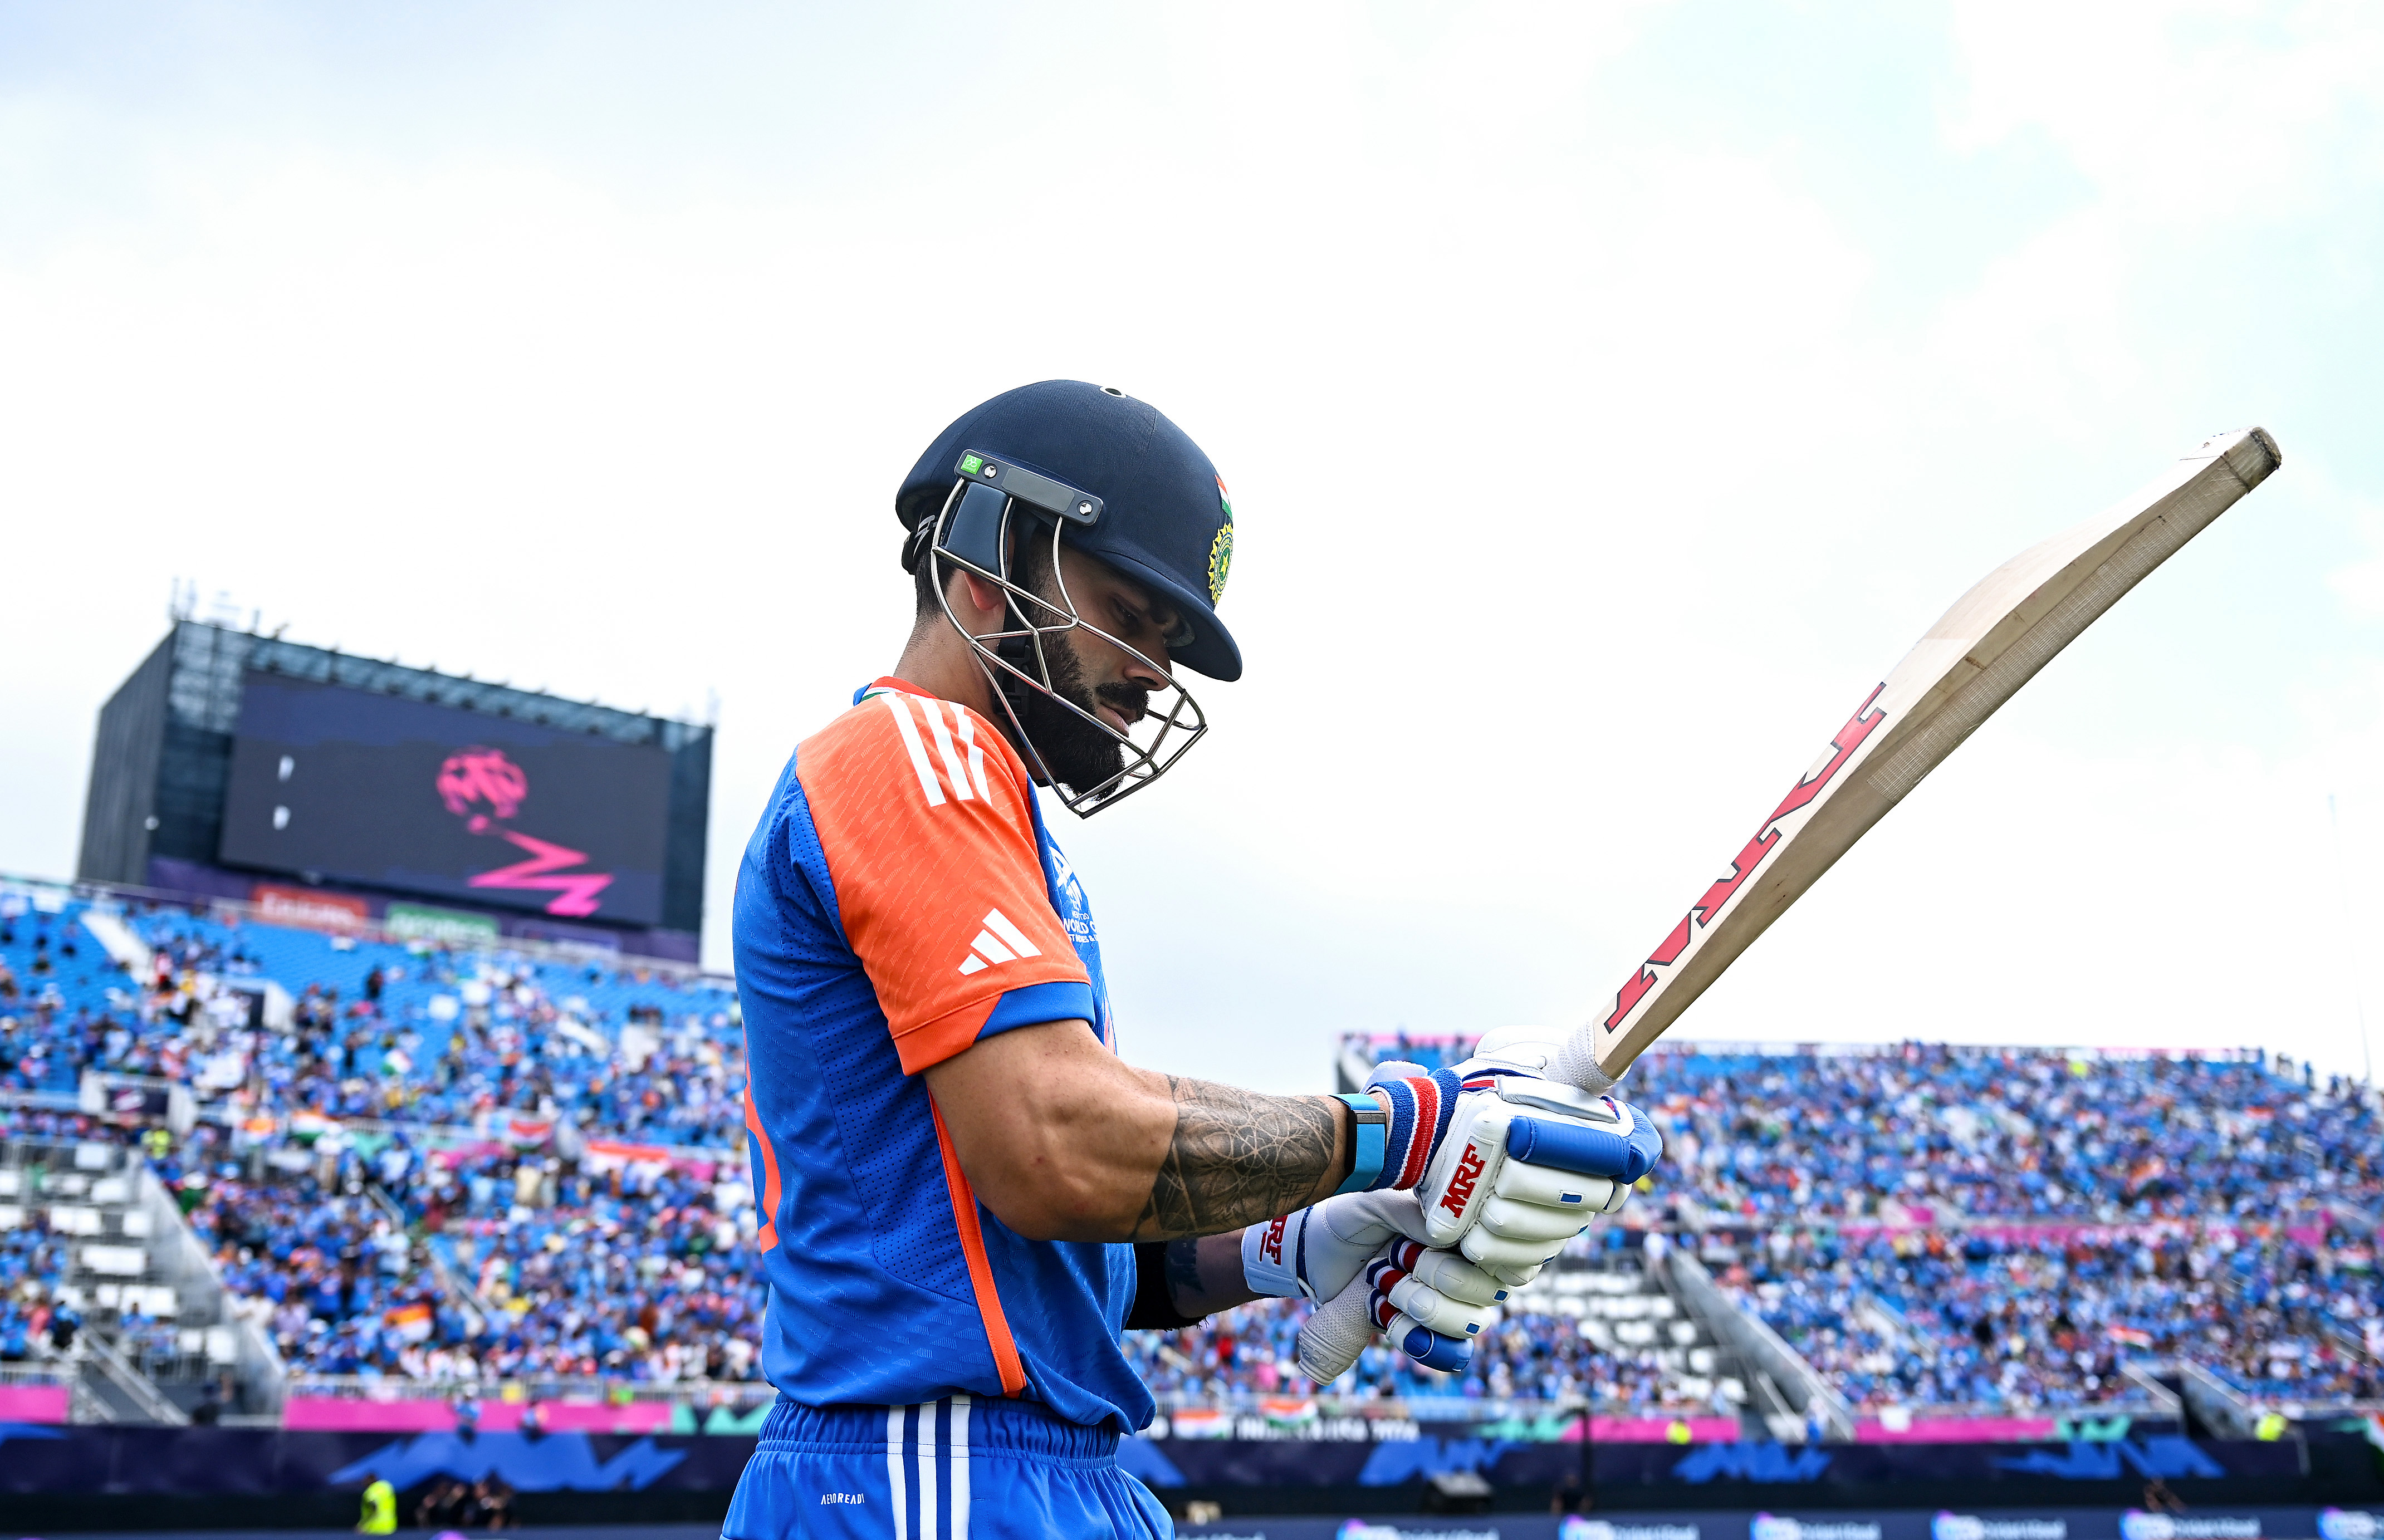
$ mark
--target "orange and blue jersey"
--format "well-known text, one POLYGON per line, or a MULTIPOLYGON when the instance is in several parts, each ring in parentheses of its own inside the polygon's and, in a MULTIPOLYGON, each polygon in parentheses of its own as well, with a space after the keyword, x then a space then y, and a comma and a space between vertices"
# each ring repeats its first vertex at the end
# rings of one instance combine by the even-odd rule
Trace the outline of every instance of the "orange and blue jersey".
POLYGON ((1115 1048, 1096 932, 1080 882, 1045 828, 1026 766, 989 720, 888 677, 861 691, 852 709, 798 746, 742 858, 734 904, 734 955, 751 1069, 747 1120, 769 1293, 762 1368, 787 1400, 808 1406, 916 1406, 957 1397, 1038 1403, 1060 1420, 1115 1433, 1143 1427, 1154 1405, 1118 1346, 1136 1283, 1131 1246, 1026 1240, 975 1198, 922 1073, 986 1037, 1020 1025, 1079 1019, 1115 1048))

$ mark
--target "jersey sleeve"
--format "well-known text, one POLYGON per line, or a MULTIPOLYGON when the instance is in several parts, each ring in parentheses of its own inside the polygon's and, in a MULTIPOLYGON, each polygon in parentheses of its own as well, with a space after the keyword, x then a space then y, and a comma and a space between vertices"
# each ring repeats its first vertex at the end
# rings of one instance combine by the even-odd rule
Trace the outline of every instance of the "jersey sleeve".
POLYGON ((874 694, 799 750, 796 764, 832 882, 845 936, 875 988, 906 1074, 918 1074, 994 1032, 1044 1021, 1095 1018, 1091 980, 1049 899, 1024 765, 991 726, 956 703, 889 689, 874 694))

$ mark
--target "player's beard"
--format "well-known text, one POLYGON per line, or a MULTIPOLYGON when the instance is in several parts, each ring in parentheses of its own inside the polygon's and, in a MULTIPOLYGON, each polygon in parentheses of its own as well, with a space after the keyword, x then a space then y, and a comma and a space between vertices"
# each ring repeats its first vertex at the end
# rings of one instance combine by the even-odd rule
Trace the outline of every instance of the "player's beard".
POLYGON ((1064 633, 1047 639, 1043 651, 1048 663, 1051 695, 1034 689, 1024 689, 1020 725, 1053 778, 1079 793, 1093 789, 1117 775, 1124 765, 1124 747, 1107 727, 1065 709, 1052 695, 1062 698, 1091 716, 1097 701, 1109 705, 1133 723, 1148 709, 1149 690, 1117 682, 1089 687, 1072 639, 1064 633))

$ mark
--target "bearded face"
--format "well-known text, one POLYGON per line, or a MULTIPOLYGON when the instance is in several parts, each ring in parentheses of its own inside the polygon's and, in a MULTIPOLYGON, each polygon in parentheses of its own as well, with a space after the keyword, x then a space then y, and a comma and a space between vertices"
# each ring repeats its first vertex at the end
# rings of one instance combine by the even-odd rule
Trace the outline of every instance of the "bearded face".
MULTIPOLYGON (((1051 694, 1031 689, 1019 691, 1019 724, 1055 780, 1077 791, 1090 790, 1118 775, 1125 764, 1125 743, 1094 717, 1097 704, 1107 704, 1130 725, 1141 719, 1149 708, 1149 690, 1114 680, 1093 687, 1074 630, 1046 635, 1042 643, 1051 694), (1066 709, 1063 700, 1085 715, 1066 709)), ((1024 541, 1018 581, 1050 605, 1052 616, 1067 613, 1067 602, 1043 541, 1024 541)))
POLYGON ((1020 718, 1023 728, 1055 779, 1078 791, 1088 790, 1104 783, 1124 769, 1125 745, 1111 731, 1090 717, 1098 702, 1120 713, 1130 723, 1139 720, 1148 708, 1149 691, 1118 682, 1090 688, 1072 635, 1062 633, 1045 641, 1052 693, 1086 714, 1081 716, 1064 708, 1059 701, 1036 690, 1024 691, 1020 718))

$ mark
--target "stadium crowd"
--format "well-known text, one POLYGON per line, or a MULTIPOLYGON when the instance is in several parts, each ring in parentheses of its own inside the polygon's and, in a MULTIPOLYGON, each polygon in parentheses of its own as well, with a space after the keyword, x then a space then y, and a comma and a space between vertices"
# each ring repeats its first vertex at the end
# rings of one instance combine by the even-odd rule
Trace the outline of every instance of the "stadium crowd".
MULTIPOLYGON (((355 939, 172 907, 37 908, 0 894, 0 1135, 134 1138, 73 1106, 87 1073, 180 1083, 208 1110, 184 1138, 138 1134, 232 1290, 299 1372, 458 1383, 567 1374, 652 1384, 751 1379, 763 1298, 743 1149, 741 1026, 725 983, 602 960, 442 943, 355 939), (109 954, 111 933, 145 948, 146 963, 128 970, 109 954)), ((1875 1053, 1660 1050, 1643 1059, 1628 1090, 1664 1127, 1669 1154, 1622 1224, 1671 1233, 1859 1407, 2081 1408, 2139 1398, 2144 1363, 2186 1357, 2266 1398, 2378 1399, 2384 1325, 2369 1215, 2384 1205, 2384 1147, 2375 1099, 2257 1058, 2162 1058, 1912 1047, 1875 1053)), ((1730 1410, 1710 1377, 1683 1373, 1676 1348, 1628 1346, 1539 1296, 1525 1296, 1477 1343, 1475 1368, 1456 1383, 1377 1345, 1338 1394, 1574 1400, 1642 1415, 1730 1410)), ((1163 1400, 1305 1395, 1293 1348, 1304 1305, 1252 1305, 1180 1332, 1129 1334, 1127 1349, 1163 1400)), ((37 1356, 79 1316, 59 1289, 67 1258, 41 1207, 1 1201, 0 1359, 37 1356)), ((1343 1057, 1452 1062, 1465 1048, 1451 1038, 1350 1038, 1343 1057)))

